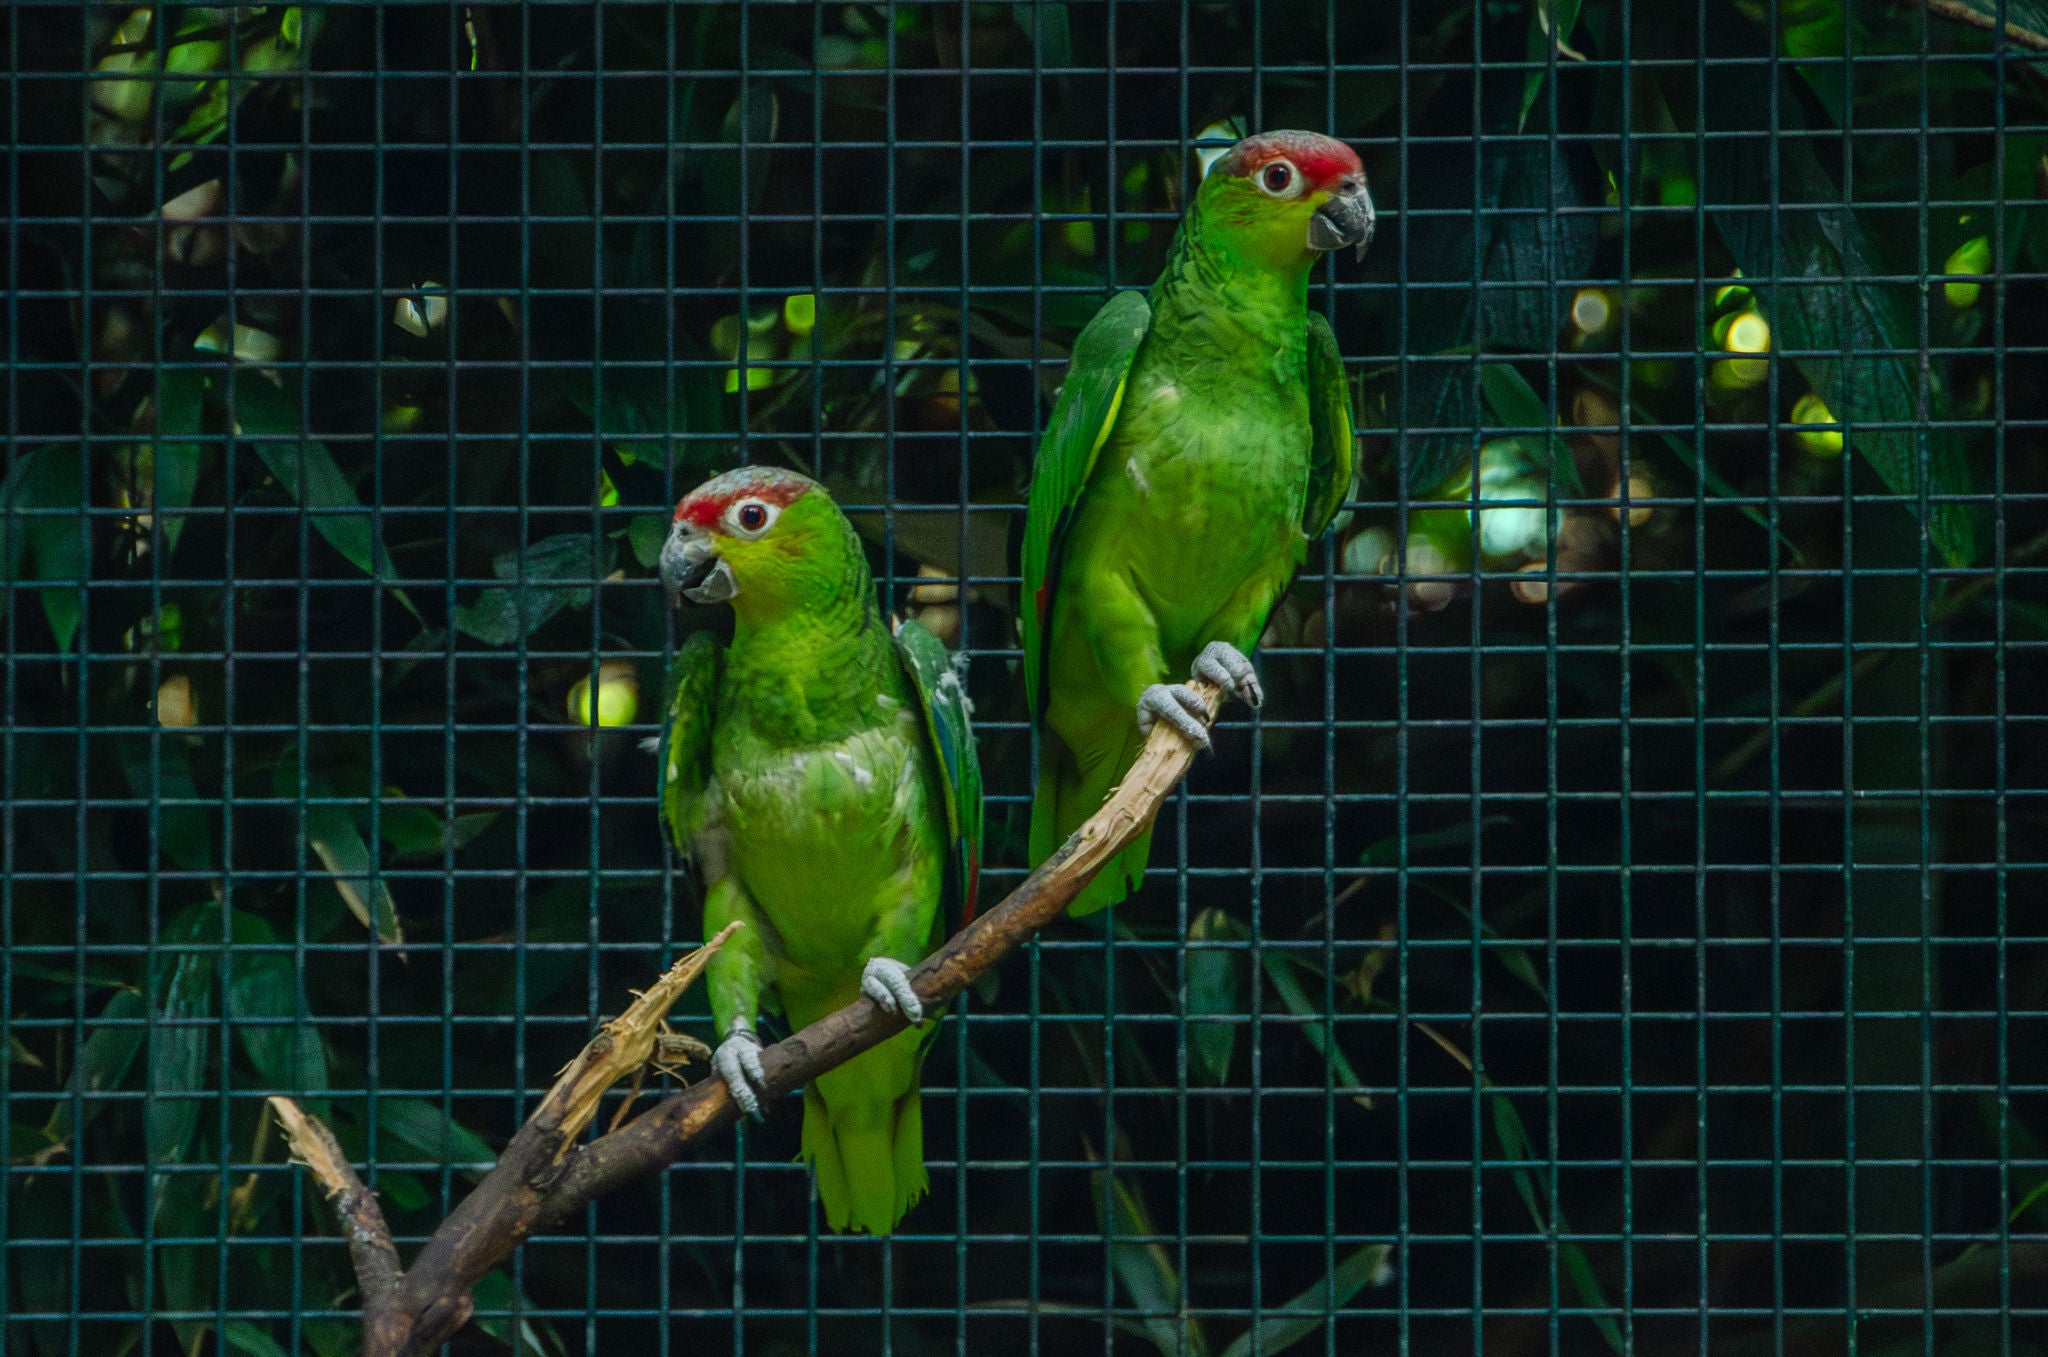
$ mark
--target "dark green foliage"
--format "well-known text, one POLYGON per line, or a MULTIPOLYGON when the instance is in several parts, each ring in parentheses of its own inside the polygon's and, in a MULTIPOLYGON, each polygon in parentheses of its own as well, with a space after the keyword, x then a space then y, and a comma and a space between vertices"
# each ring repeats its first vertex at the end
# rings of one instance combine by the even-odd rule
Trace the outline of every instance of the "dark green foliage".
POLYGON ((8 1352, 353 1353, 353 1284, 331 1214, 285 1157, 263 1096, 290 1092, 331 1122, 410 1248, 459 1198, 593 1028, 698 934, 699 907, 658 826, 659 676, 707 617, 670 614, 652 569, 675 500, 743 455, 817 474, 870 542, 883 602, 964 653, 989 795, 983 908, 1021 880, 1031 754, 1016 646, 1017 511, 1065 357, 1109 293, 1153 280, 1194 173, 1185 140, 1229 117, 1337 132, 1362 150, 1383 216, 1371 254, 1316 281, 1356 398, 1361 484, 1272 624, 1258 737, 1236 711, 1159 828, 1156 880, 1111 919, 1066 925, 980 986, 934 1034, 924 1097, 934 1191, 891 1248, 811 1237, 791 1115, 710 1145, 664 1180, 563 1224, 483 1289, 468 1351, 1197 1352, 2034 1352, 2043 1229, 2047 963, 2038 916, 2048 417, 2048 92, 2039 58, 1967 17, 2048 32, 2039 0, 1938 7, 1817 0, 1411 0, 1399 5, 904 4, 8 7, 7 464, 0 476, 0 624, 7 631, 0 1342, 8 1352), (579 721, 570 694, 614 662, 645 686, 624 726, 579 721))

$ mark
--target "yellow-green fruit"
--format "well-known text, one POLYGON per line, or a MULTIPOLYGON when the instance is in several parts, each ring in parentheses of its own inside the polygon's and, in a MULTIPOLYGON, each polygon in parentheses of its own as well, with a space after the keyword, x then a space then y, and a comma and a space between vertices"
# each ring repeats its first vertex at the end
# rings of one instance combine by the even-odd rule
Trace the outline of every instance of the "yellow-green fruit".
MULTIPOLYGON (((1712 332, 1715 343, 1730 354, 1765 354, 1769 352, 1771 333, 1768 321, 1756 311, 1745 311, 1722 317, 1715 325, 1712 332)), ((1720 389, 1739 389, 1758 386, 1768 379, 1769 363, 1765 358, 1740 358, 1716 362, 1710 369, 1709 382, 1720 389)))
POLYGON ((157 719, 161 726, 173 728, 191 727, 198 723, 198 703, 189 677, 182 674, 172 674, 165 677, 158 690, 155 704, 157 719))
POLYGON ((815 328, 817 307, 815 294, 794 294, 785 299, 783 307, 783 327, 794 337, 800 338, 806 336, 815 328))
MULTIPOLYGON (((631 725, 637 717, 639 690, 637 672, 629 662, 609 661, 600 665, 598 673, 596 712, 596 724, 603 727, 631 725)), ((588 727, 592 722, 589 676, 585 676, 574 684, 567 697, 568 715, 574 723, 588 727)))
MULTIPOLYGON (((1985 274, 1990 272, 1992 259, 1988 237, 1978 236, 1966 242, 1951 253, 1944 266, 1944 273, 1949 275, 1966 274, 1985 274)), ((1950 305, 1959 310, 1974 306, 1981 294, 1981 283, 1971 282, 1952 282, 1944 284, 1944 294, 1950 305)))
POLYGON ((1790 415, 1794 426, 1829 426, 1796 428, 1793 435, 1795 441, 1802 450, 1812 455, 1824 457, 1841 456, 1845 446, 1844 436, 1832 413, 1817 394, 1808 392, 1796 402, 1790 415))

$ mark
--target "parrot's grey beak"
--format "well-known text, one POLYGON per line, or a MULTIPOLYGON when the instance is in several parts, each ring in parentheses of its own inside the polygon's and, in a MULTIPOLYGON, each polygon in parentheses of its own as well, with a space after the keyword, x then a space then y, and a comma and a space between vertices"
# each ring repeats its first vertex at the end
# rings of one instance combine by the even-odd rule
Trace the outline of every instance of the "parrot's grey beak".
POLYGON ((1308 247, 1322 253, 1355 246, 1356 257, 1361 260, 1373 235, 1375 223, 1374 206, 1362 174, 1348 177, 1339 190, 1309 219, 1308 247))
POLYGON ((734 598, 739 591, 729 565, 717 553, 708 534, 679 522, 671 530, 660 555, 659 572, 673 607, 683 598, 702 604, 715 604, 734 598))

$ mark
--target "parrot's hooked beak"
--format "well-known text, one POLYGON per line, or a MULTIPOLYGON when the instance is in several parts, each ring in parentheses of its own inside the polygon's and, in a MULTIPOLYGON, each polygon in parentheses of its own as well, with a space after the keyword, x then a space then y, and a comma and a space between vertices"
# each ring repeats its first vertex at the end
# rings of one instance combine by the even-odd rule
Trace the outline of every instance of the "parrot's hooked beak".
POLYGON ((1307 241, 1309 248, 1321 252, 1330 252, 1350 246, 1356 249, 1356 258, 1362 259, 1374 233, 1375 209, 1362 174, 1347 177, 1339 189, 1310 218, 1307 241))
POLYGON ((682 597, 701 604, 721 603, 735 597, 739 591, 729 564, 718 555, 709 535, 685 523, 673 525, 660 555, 659 572, 673 607, 682 597))

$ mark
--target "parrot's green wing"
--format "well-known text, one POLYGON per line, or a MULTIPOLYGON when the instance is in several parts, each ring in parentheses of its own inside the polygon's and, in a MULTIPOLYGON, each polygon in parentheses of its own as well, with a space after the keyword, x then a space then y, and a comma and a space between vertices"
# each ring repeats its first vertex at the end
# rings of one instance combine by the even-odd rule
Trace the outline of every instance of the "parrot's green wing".
POLYGON ((1356 469, 1356 449, 1349 384, 1334 333, 1324 315, 1311 310, 1307 322, 1309 401, 1313 436, 1310 475, 1302 531, 1313 541, 1324 533, 1350 494, 1356 469))
POLYGON ((1022 615, 1027 693, 1034 716, 1042 710, 1046 690, 1044 633, 1049 617, 1062 541, 1073 520, 1098 453, 1113 432, 1130 367, 1150 325, 1150 306, 1143 292, 1127 291, 1113 296, 1078 336, 1068 370, 1037 454, 1030 488, 1022 560, 1022 615))
POLYGON ((899 657, 919 703, 926 732, 940 773, 949 834, 947 924, 949 933, 974 916, 983 834, 983 787, 965 687, 945 645, 932 632, 913 620, 900 623, 895 634, 899 657))
POLYGON ((657 756, 662 784, 660 800, 663 817, 678 852, 686 857, 693 856, 693 837, 702 825, 705 797, 710 777, 710 748, 715 719, 715 698, 721 659, 721 645, 709 631, 697 631, 682 645, 671 667, 667 687, 669 694, 667 717, 657 756))

